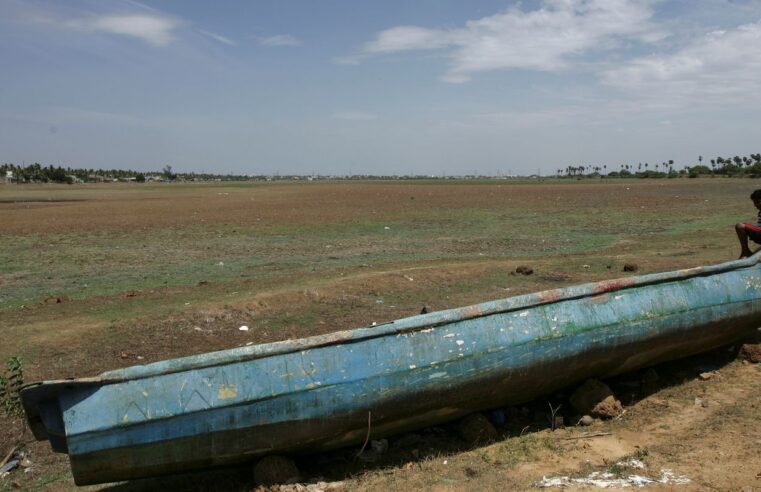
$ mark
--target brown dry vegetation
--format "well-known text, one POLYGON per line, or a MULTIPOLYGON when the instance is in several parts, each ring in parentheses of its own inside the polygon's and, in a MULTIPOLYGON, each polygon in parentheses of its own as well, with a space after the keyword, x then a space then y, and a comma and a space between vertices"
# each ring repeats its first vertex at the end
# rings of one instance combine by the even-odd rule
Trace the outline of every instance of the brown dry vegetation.
MULTIPOLYGON (((108 369, 214 350, 329 332, 417 314, 424 304, 436 310, 572 284, 624 276, 623 264, 637 263, 639 274, 727 261, 739 253, 731 225, 755 216, 748 195, 756 185, 751 180, 675 180, 598 183, 336 183, 57 186, 0 186, 0 359, 20 354, 29 380, 92 375, 108 369), (531 265, 534 275, 510 275, 520 265, 531 265)), ((653 473, 667 467, 694 480, 685 490, 728 490, 761 486, 761 436, 757 418, 761 403, 761 374, 756 366, 733 362, 726 351, 657 368, 660 378, 654 387, 631 385, 640 375, 630 375, 613 385, 627 409, 621 420, 595 424, 591 430, 613 433, 590 439, 566 439, 590 428, 550 432, 539 414, 548 406, 543 399, 503 428, 495 443, 471 446, 459 441, 449 428, 422 432, 418 443, 396 446, 376 463, 354 460, 355 450, 300 460, 307 476, 346 480, 350 489, 497 490, 530 488, 541 476, 604 470, 626 455, 641 454, 653 473), (708 362, 720 375, 706 382, 695 379, 708 362), (707 407, 695 404, 696 397, 710 402, 707 407)), ((54 490, 74 488, 65 456, 50 453, 46 443, 32 443, 20 420, 0 417, 0 456, 16 441, 24 442, 35 464, 30 473, 15 472, 0 483, 0 490, 13 484, 54 490)), ((120 485, 122 489, 173 487, 253 489, 250 468, 120 485)))

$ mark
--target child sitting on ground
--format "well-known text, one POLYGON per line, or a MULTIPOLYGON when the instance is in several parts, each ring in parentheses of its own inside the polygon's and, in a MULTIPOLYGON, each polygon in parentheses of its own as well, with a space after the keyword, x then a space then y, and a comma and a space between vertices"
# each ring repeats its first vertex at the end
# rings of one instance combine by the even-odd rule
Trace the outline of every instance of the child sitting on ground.
POLYGON ((757 244, 761 244, 761 189, 756 189, 750 196, 751 199, 755 207, 759 210, 757 222, 755 225, 747 223, 736 223, 735 228, 741 247, 741 253, 740 258, 745 258, 750 256, 754 253, 749 249, 748 239, 757 244))

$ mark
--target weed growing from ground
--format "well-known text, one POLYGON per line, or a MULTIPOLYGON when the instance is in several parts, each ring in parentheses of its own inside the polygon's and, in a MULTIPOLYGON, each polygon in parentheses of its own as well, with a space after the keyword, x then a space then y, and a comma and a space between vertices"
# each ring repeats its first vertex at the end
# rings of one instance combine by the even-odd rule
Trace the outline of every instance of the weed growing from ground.
POLYGON ((23 384, 23 367, 20 357, 12 356, 6 360, 6 369, 4 374, 0 375, 0 406, 6 415, 10 416, 21 415, 22 409, 19 391, 23 384))

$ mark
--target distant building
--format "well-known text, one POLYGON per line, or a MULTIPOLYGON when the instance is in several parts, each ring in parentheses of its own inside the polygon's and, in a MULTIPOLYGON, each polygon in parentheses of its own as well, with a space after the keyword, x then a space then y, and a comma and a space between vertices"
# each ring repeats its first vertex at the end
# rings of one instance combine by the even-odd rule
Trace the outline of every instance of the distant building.
POLYGON ((6 183, 12 183, 14 180, 14 176, 13 171, 9 171, 11 170, 7 171, 6 172, 5 179, 6 183))

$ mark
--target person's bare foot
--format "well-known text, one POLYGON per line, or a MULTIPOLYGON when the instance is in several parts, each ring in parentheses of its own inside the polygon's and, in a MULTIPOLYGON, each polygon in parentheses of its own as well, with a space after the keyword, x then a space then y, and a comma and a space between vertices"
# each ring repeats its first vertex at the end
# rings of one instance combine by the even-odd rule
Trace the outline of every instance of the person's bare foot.
POLYGON ((739 255, 739 259, 743 259, 749 257, 753 254, 750 250, 745 250, 747 251, 742 251, 740 257, 739 255))

